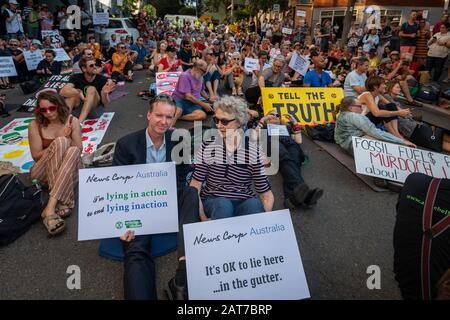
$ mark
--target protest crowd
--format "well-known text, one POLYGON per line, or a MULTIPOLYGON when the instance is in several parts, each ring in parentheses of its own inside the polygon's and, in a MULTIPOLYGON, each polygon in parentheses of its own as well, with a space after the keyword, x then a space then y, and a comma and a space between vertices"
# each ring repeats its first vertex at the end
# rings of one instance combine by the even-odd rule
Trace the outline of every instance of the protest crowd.
MULTIPOLYGON (((354 154, 352 137, 364 137, 416 148, 426 148, 446 154, 450 153, 450 132, 425 123, 412 112, 427 103, 443 110, 450 110, 450 41, 450 16, 445 12, 440 21, 428 21, 413 10, 405 23, 382 18, 380 26, 352 23, 346 44, 341 45, 329 20, 311 27, 303 23, 295 28, 292 18, 265 20, 255 25, 254 20, 232 23, 184 22, 152 18, 143 13, 133 17, 140 34, 138 38, 116 34, 106 38, 101 26, 93 25, 92 15, 82 7, 81 30, 68 29, 65 5, 51 13, 46 4, 38 5, 31 0, 21 9, 16 0, 9 0, 1 7, 0 38, 0 58, 11 56, 17 75, 0 78, 0 91, 19 86, 24 95, 36 94, 36 106, 27 110, 36 116, 28 128, 30 151, 35 164, 30 168, 30 176, 48 189, 48 201, 41 214, 46 231, 53 236, 65 231, 67 218, 74 209, 78 169, 92 165, 92 157, 83 156, 81 125, 85 120, 98 118, 111 102, 111 95, 119 87, 133 82, 135 73, 141 72, 153 79, 158 72, 180 73, 173 92, 157 95, 153 80, 145 85, 135 102, 148 105, 148 127, 119 139, 108 158, 113 166, 120 166, 171 161, 171 150, 178 144, 171 139, 179 122, 203 121, 203 129, 216 128, 219 134, 203 141, 192 163, 178 163, 176 171, 180 230, 178 234, 178 268, 168 285, 171 299, 187 299, 187 274, 182 224, 191 223, 272 211, 275 197, 265 171, 271 166, 271 144, 264 150, 257 145, 258 140, 266 139, 271 126, 286 126, 287 134, 278 136, 279 172, 283 178, 284 208, 308 210, 319 204, 325 190, 314 187, 314 181, 305 181, 301 172, 310 159, 302 150, 302 140, 306 137, 339 145, 350 157, 354 154), (264 107, 264 91, 268 88, 337 88, 344 94, 334 108, 335 121, 307 126, 293 113, 264 107), (42 88, 54 76, 69 76, 61 88, 42 88), (37 52, 42 56, 31 69, 30 56, 37 52), (226 163, 216 163, 215 152, 222 154, 226 163), (433 129, 433 139, 425 134, 433 129), (243 147, 245 154, 236 153, 243 147)), ((136 236, 130 230, 121 237, 124 251, 124 299, 156 299, 155 263, 149 252, 152 235, 136 236)), ((449 261, 441 261, 442 267, 432 278, 433 298, 449 298, 449 261)), ((421 290, 398 278, 405 299, 420 299, 421 290)), ((8 94, 0 96, 0 112, 7 117, 8 94)), ((441 199, 449 198, 448 180, 441 183, 441 199)), ((387 187, 386 180, 376 179, 376 185, 387 187)), ((401 274, 401 256, 395 269, 401 274)), ((404 235, 398 235, 398 244, 404 235)))

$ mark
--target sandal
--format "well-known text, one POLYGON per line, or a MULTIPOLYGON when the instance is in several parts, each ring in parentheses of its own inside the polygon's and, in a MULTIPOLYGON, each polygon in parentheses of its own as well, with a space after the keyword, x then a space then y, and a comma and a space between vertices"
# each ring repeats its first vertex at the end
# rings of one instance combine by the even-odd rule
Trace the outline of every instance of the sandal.
POLYGON ((65 228, 65 223, 57 214, 53 214, 53 215, 48 216, 43 219, 44 226, 45 226, 49 234, 49 235, 53 236, 58 234, 62 232, 65 228), (54 221, 57 222, 53 225, 50 225, 50 221, 54 221))
POLYGON ((69 217, 72 212, 72 208, 68 207, 67 205, 59 204, 58 204, 56 208, 56 213, 59 217, 63 219, 69 217))

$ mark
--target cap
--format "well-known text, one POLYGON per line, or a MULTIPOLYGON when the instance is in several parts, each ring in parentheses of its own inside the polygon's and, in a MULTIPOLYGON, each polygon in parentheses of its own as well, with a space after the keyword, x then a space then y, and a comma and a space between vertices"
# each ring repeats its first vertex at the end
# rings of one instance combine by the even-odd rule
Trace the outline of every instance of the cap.
POLYGON ((399 55, 399 52, 397 51, 393 51, 388 55, 390 56, 395 55, 399 55))
POLYGON ((213 45, 220 45, 220 41, 218 40, 214 40, 213 43, 213 45))
POLYGON ((233 58, 237 57, 240 58, 240 54, 238 52, 234 52, 231 56, 233 58))
POLYGON ((41 45, 43 44, 39 41, 40 40, 34 39, 32 42, 32 44, 35 44, 40 46, 41 45))
POLYGON ((399 23, 399 18, 398 17, 394 17, 391 21, 391 23, 399 23))
POLYGON ((383 58, 380 62, 381 65, 390 63, 393 61, 389 58, 383 58))
POLYGON ((8 0, 9 4, 19 5, 17 4, 19 3, 15 0, 9 0, 9 2, 8 0))
POLYGON ((294 45, 294 47, 299 46, 301 46, 300 42, 296 42, 294 45))

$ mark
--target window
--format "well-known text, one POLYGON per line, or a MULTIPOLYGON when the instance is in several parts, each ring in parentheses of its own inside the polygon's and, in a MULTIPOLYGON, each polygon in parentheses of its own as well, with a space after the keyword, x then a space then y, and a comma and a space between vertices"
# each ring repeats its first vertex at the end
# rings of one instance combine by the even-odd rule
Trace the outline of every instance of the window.
POLYGON ((119 28, 123 28, 122 23, 120 20, 111 20, 110 18, 108 28, 112 28, 115 29, 119 28))
POLYGON ((128 19, 126 19, 124 20, 128 28, 137 28, 135 24, 130 20, 128 19))
POLYGON ((322 11, 321 14, 322 19, 324 17, 333 17, 333 11, 322 11))
POLYGON ((334 11, 334 16, 345 16, 345 12, 347 11, 343 10, 340 10, 338 11, 334 11))

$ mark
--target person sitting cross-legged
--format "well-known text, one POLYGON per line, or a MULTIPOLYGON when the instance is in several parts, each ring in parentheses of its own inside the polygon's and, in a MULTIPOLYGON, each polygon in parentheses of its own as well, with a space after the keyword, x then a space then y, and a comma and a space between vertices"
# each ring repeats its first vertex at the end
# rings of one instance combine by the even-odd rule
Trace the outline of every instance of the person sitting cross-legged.
POLYGON ((194 64, 193 68, 183 72, 180 76, 175 90, 172 95, 177 105, 177 110, 174 122, 174 124, 178 118, 188 121, 200 121, 206 119, 206 112, 213 112, 212 105, 206 102, 208 97, 205 91, 205 87, 203 77, 207 71, 207 63, 203 60, 197 60, 194 64))
POLYGON ((68 83, 61 89, 60 95, 66 98, 66 102, 70 108, 71 112, 75 109, 81 107, 79 119, 81 123, 87 118, 93 109, 102 105, 106 106, 110 103, 109 94, 115 89, 115 85, 113 81, 109 80, 105 77, 96 73, 95 59, 92 57, 83 57, 80 61, 80 67, 83 73, 81 74, 76 74, 71 76, 68 83))

